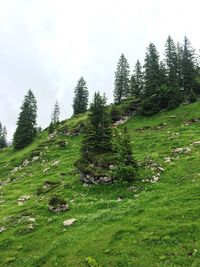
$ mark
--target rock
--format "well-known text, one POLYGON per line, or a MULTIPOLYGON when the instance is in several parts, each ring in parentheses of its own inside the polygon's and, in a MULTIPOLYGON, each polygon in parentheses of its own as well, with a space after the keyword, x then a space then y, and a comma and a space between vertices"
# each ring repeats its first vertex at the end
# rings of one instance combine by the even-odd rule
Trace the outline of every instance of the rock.
POLYGON ((0 227, 0 233, 4 232, 6 229, 5 227, 0 227))
POLYGON ((22 166, 25 167, 29 164, 29 160, 27 159, 23 162, 22 166))
POLYGON ((37 161, 39 158, 39 156, 35 156, 32 158, 32 162, 37 161))
POLYGON ((61 162, 58 160, 54 160, 51 164, 51 166, 55 166, 59 164, 61 162))
POLYGON ((53 139, 57 136, 58 132, 56 131, 54 131, 54 132, 50 134, 47 138, 49 141, 53 139))
POLYGON ((131 191, 136 191, 137 189, 137 187, 133 186, 131 186, 126 190, 131 191))
POLYGON ((48 172, 46 171, 50 170, 50 167, 46 167, 43 171, 43 173, 48 172))
POLYGON ((23 205, 25 201, 29 200, 30 198, 30 196, 23 196, 19 198, 18 201, 18 205, 23 205))
POLYGON ((165 157, 164 159, 166 163, 171 163, 172 161, 173 160, 169 157, 165 157))
POLYGON ((196 141, 191 144, 193 145, 200 145, 200 141, 196 141))
POLYGON ((86 183, 83 183, 83 187, 89 187, 90 185, 86 183))
POLYGON ((119 196, 117 199, 117 202, 121 202, 124 198, 123 196, 119 196))
POLYGON ((65 220, 63 223, 64 226, 69 226, 75 223, 76 220, 77 222, 77 219, 73 218, 71 219, 65 220))
POLYGON ((172 152, 177 153, 187 153, 191 152, 191 149, 188 147, 184 147, 186 148, 178 148, 174 149, 174 151, 172 152))
POLYGON ((27 227, 28 230, 33 230, 34 229, 34 225, 33 224, 29 224, 27 227))
POLYGON ((57 196, 53 196, 50 200, 49 202, 48 209, 53 212, 57 212, 56 213, 58 212, 65 211, 69 210, 69 206, 67 204, 65 200, 60 197, 57 196))
POLYGON ((36 219, 34 218, 29 218, 28 221, 31 222, 35 222, 36 219))
POLYGON ((159 165, 158 170, 161 170, 159 171, 164 172, 164 168, 160 166, 159 165))

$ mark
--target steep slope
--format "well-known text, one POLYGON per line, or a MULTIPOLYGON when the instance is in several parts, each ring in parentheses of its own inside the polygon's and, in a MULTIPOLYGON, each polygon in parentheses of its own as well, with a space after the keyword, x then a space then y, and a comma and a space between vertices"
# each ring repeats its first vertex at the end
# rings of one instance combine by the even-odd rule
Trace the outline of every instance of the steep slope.
MULTIPOLYGON (((132 139, 133 150, 136 158, 141 166, 138 179, 131 184, 123 183, 85 187, 79 182, 79 177, 74 168, 74 162, 78 158, 81 139, 81 135, 75 136, 58 135, 51 140, 47 140, 47 131, 43 132, 36 142, 22 151, 15 152, 11 149, 7 149, 0 152, 1 208, 0 260, 2 266, 138 266, 200 266, 200 190, 200 167, 199 162, 200 144, 196 141, 200 141, 200 103, 194 103, 169 112, 164 112, 152 117, 133 117, 126 122, 132 139), (48 210, 48 200, 54 193, 65 198, 70 207, 69 211, 58 213, 53 213, 48 210), (78 219, 75 223, 68 227, 63 227, 63 221, 72 218, 78 219), (68 141, 67 147, 60 147, 61 141, 68 141), (23 196, 31 197, 25 201, 19 199, 23 196)), ((82 121, 85 117, 79 117, 63 123, 59 127, 64 129, 65 123, 69 131, 74 128, 77 123, 82 121)))

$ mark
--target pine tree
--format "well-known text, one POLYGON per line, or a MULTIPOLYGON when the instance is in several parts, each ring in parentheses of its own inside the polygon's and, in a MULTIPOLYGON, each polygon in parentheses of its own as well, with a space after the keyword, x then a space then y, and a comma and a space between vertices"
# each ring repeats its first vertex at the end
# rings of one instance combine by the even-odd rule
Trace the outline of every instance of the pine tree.
POLYGON ((133 75, 131 76, 130 83, 130 92, 131 96, 140 97, 142 95, 143 91, 143 79, 142 66, 139 61, 140 60, 137 60, 134 71, 133 70, 133 75))
POLYGON ((149 97, 155 94, 156 94, 157 86, 158 88, 161 84, 160 68, 159 63, 159 55, 157 50, 154 44, 152 43, 150 43, 147 49, 146 56, 145 55, 144 74, 144 87, 145 85, 144 91, 144 95, 145 97, 149 97))
POLYGON ((183 51, 182 47, 178 41, 176 48, 177 52, 177 75, 178 85, 181 91, 183 88, 183 80, 182 67, 182 63, 183 51))
POLYGON ((183 87, 184 93, 186 97, 190 94, 190 92, 195 86, 196 75, 195 64, 196 66, 195 52, 190 43, 190 42, 186 36, 184 38, 183 50, 182 59, 182 67, 183 83, 183 87))
POLYGON ((1 123, 0 121, 0 149, 3 148, 7 147, 7 139, 6 141, 7 135, 7 131, 5 125, 3 128, 1 123))
POLYGON ((18 118, 16 131, 15 131, 13 139, 13 144, 15 149, 19 149, 25 147, 32 142, 35 138, 37 134, 36 122, 37 112, 37 106, 35 97, 31 89, 29 89, 27 95, 25 95, 23 103, 21 107, 21 111, 18 118))
POLYGON ((116 131, 115 136, 114 147, 114 151, 117 153, 118 157, 118 162, 117 166, 113 169, 112 174, 114 177, 114 179, 121 179, 125 180, 130 181, 136 177, 137 171, 137 164, 133 157, 133 155, 130 136, 129 137, 128 131, 126 127, 124 127, 122 131, 123 132, 116 131))
POLYGON ((110 119, 109 114, 106 109, 106 100, 105 95, 101 96, 99 92, 98 92, 94 94, 94 98, 93 101, 90 106, 89 122, 85 129, 84 140, 83 138, 82 148, 82 152, 84 156, 89 157, 93 153, 105 152, 111 150, 111 138, 112 132, 111 134, 110 119))
POLYGON ((130 96, 129 79, 130 74, 129 65, 127 60, 124 55, 125 54, 122 54, 119 59, 117 66, 117 69, 115 73, 114 90, 114 102, 118 104, 119 103, 125 98, 128 98, 126 97, 130 96))
POLYGON ((54 108, 52 115, 52 123, 55 124, 59 123, 60 108, 57 100, 56 100, 54 108))
POLYGON ((178 73, 177 68, 178 63, 177 60, 177 54, 176 47, 172 38, 170 37, 172 36, 168 36, 165 46, 165 58, 167 70, 167 85, 172 88, 176 88, 179 87, 178 76, 177 78, 178 73))
POLYGON ((75 88, 74 92, 73 109, 74 115, 82 113, 87 111, 88 101, 88 95, 89 95, 85 80, 84 79, 82 76, 78 81, 77 86, 75 88))

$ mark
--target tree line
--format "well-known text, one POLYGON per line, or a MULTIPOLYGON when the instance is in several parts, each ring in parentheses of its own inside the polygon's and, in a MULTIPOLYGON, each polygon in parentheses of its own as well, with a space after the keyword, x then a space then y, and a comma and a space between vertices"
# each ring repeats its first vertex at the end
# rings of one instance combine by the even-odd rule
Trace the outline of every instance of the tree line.
MULTIPOLYGON (((165 50, 164 59, 160 61, 160 56, 154 43, 150 43, 147 48, 143 66, 138 59, 131 75, 129 64, 124 54, 121 54, 118 62, 114 80, 114 90, 113 94, 114 102, 117 106, 125 99, 132 97, 140 99, 141 103, 141 112, 146 115, 151 115, 163 109, 171 109, 176 107, 186 101, 195 102, 200 93, 200 69, 198 57, 188 38, 184 36, 183 44, 177 43, 177 45, 169 35, 165 44, 165 50)), ((13 138, 13 145, 16 150, 24 147, 31 143, 36 137, 39 130, 36 123, 37 113, 37 103, 34 95, 31 89, 30 89, 24 99, 17 122, 17 126, 13 138)), ((73 107, 73 116, 88 111, 88 104, 89 92, 85 81, 82 76, 78 81, 74 90, 73 107)), ((56 102, 53 111, 49 128, 49 133, 53 132, 59 120, 60 108, 57 100, 56 102)), ((6 137, 6 129, 0 125, 0 139, 1 147, 7 146, 6 137)))

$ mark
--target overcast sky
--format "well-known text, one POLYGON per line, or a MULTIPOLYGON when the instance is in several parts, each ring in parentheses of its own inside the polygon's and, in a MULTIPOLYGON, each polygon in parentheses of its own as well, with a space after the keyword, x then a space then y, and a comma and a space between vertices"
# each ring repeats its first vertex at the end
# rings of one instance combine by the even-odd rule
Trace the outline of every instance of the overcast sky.
POLYGON ((169 33, 175 41, 182 42, 184 35, 187 35, 195 49, 200 50, 199 18, 200 0, 194 0, 95 0, 0 0, 0 120, 7 128, 10 140, 16 126, 16 122, 24 96, 31 87, 38 101, 38 125, 45 127, 49 124, 53 106, 57 98, 61 108, 61 120, 70 117, 72 113, 72 104, 74 88, 81 75, 85 78, 91 98, 94 92, 98 90, 106 93, 109 103, 112 99, 114 74, 119 56, 123 52, 127 58, 132 70, 137 59, 143 60, 149 42, 154 42, 160 52, 162 59, 164 44, 169 33))

